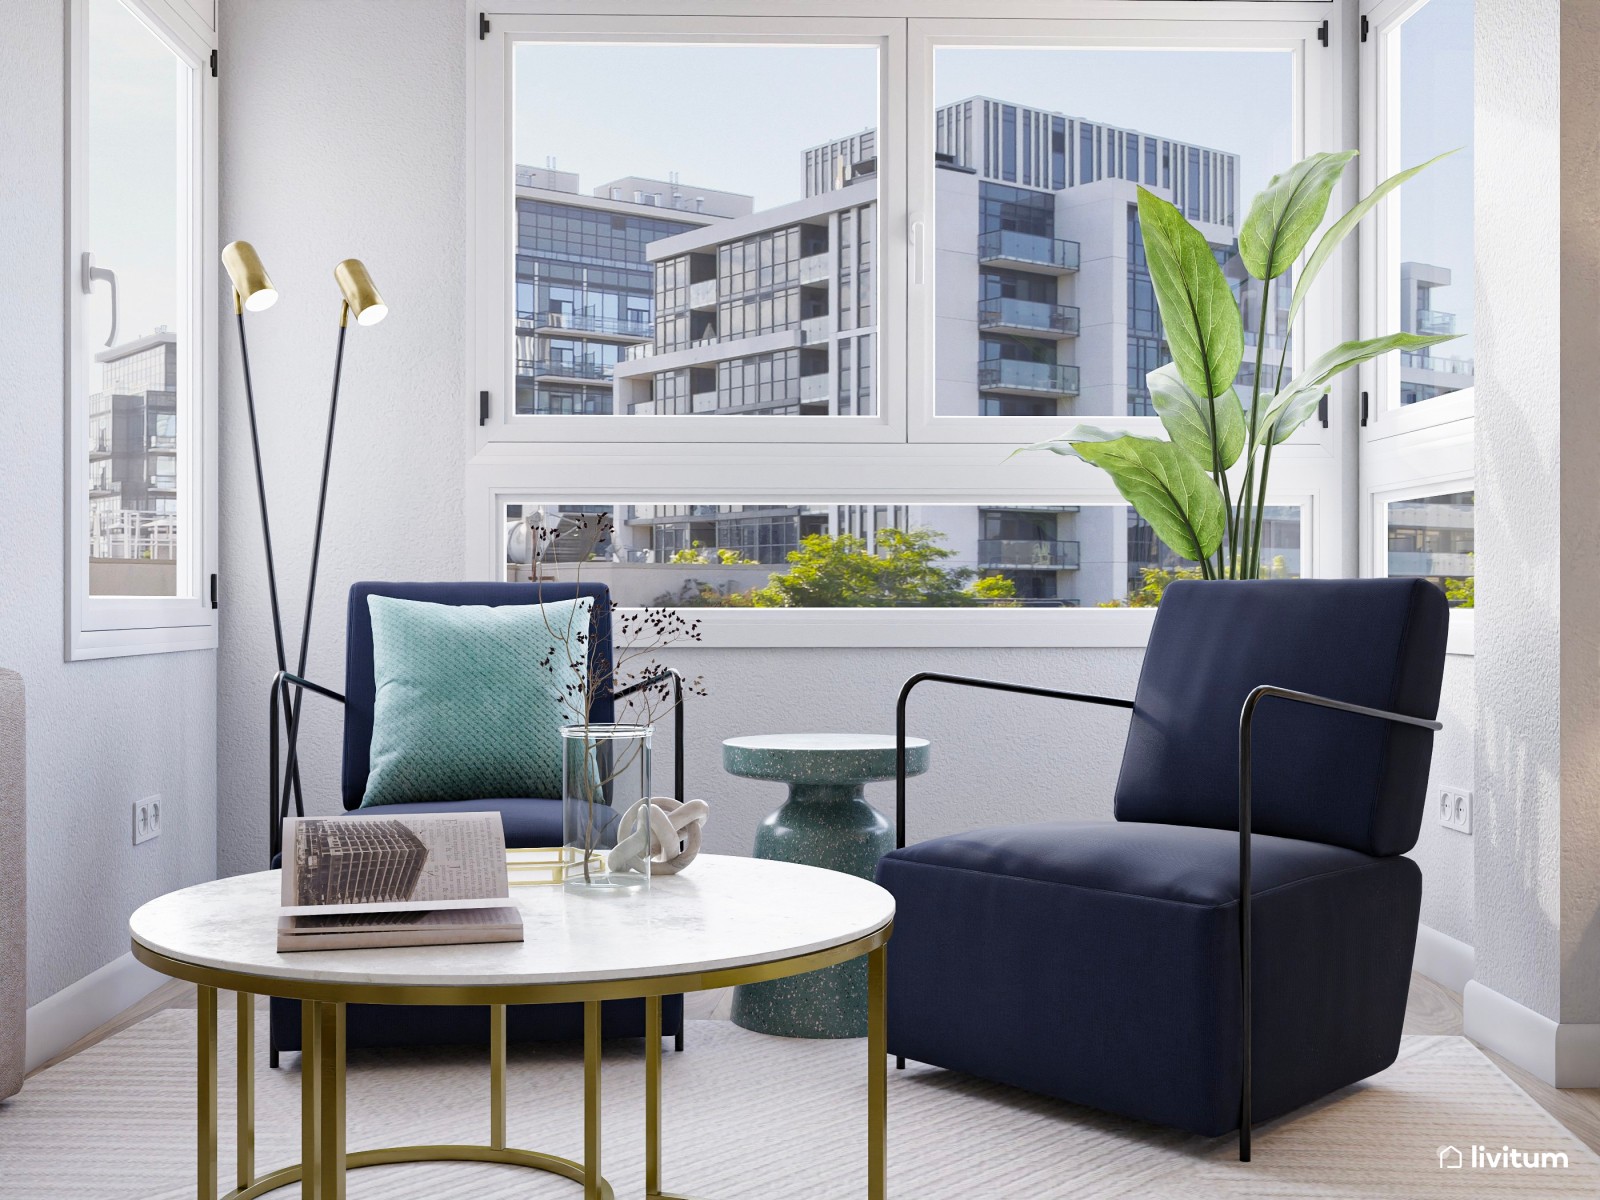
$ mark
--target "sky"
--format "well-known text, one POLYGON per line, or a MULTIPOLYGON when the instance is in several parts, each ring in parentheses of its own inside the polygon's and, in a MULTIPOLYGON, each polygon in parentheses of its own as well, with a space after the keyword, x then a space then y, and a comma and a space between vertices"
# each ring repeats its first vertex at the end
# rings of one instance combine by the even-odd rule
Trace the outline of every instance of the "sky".
MULTIPOLYGON (((87 6, 90 85, 87 111, 88 197, 87 250, 94 254, 96 265, 116 271, 118 288, 118 343, 129 342, 163 325, 177 332, 180 314, 177 292, 178 188, 178 102, 180 82, 189 72, 170 50, 117 0, 91 0, 87 6)), ((102 350, 112 316, 107 285, 99 282, 88 305, 87 348, 90 354, 102 350)), ((91 367, 90 387, 98 382, 98 367, 91 367)))

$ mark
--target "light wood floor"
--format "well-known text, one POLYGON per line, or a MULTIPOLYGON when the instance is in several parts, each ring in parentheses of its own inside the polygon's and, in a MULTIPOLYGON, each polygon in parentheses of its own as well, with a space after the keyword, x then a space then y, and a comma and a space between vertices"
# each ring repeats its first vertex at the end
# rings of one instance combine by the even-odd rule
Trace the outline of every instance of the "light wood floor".
MULTIPOLYGON (((1555 1089, 1492 1051, 1482 1051, 1539 1104, 1592 1149, 1600 1154, 1600 1089, 1555 1089)), ((1461 996, 1422 976, 1413 973, 1404 1028, 1406 1034, 1463 1034, 1461 996)), ((194 987, 173 980, 107 1024, 94 1031, 31 1073, 38 1073, 165 1008, 194 1006, 194 987)), ((731 1007, 731 988, 687 995, 686 1015, 693 1019, 728 1019, 731 1007)))

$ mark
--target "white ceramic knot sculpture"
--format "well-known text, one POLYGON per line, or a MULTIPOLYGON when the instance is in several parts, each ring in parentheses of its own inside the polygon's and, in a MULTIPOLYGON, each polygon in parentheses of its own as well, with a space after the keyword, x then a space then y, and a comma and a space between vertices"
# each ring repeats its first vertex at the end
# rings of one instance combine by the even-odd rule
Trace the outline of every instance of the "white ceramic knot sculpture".
POLYGON ((632 871, 643 873, 648 858, 650 874, 664 875, 677 873, 694 860, 700 849, 702 828, 709 814, 709 805, 699 798, 682 803, 674 798, 657 796, 641 800, 625 811, 618 823, 618 843, 607 854, 607 867, 610 872, 632 871))

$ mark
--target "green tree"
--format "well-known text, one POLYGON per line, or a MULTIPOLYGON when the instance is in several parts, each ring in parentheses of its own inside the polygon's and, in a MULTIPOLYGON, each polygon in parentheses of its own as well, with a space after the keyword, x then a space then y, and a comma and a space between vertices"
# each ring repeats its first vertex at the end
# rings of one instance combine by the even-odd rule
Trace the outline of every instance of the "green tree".
POLYGON ((955 553, 941 545, 944 536, 935 530, 886 528, 877 533, 878 552, 872 553, 864 539, 848 534, 833 536, 818 533, 804 538, 799 549, 788 553, 789 569, 747 595, 754 607, 965 607, 1015 597, 1015 589, 1009 580, 996 575, 975 580, 976 571, 943 565, 955 553))

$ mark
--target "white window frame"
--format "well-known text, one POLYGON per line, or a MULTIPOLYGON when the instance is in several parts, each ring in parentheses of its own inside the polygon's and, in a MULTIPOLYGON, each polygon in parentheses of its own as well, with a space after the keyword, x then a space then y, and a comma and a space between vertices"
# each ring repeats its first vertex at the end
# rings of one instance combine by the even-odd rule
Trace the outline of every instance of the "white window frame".
MULTIPOLYGON (((469 310, 465 561, 469 578, 503 578, 504 504, 557 496, 568 503, 740 503, 795 499, 914 504, 1122 504, 1108 476, 1082 462, 1041 453, 1008 460, 1004 447, 1062 432, 1072 421, 987 418, 988 424, 950 437, 939 428, 979 419, 931 417, 932 395, 913 361, 928 354, 933 272, 912 284, 911 200, 931 188, 932 44, 949 35, 1000 45, 1008 38, 1053 44, 1270 46, 1296 53, 1297 151, 1353 144, 1356 97, 1340 83, 1348 76, 1346 5, 1319 0, 1283 0, 1270 6, 1229 0, 1199 6, 1179 0, 1001 0, 970 20, 971 4, 827 0, 806 6, 807 17, 765 16, 773 7, 747 0, 707 2, 708 16, 669 17, 676 6, 649 0, 625 0, 605 6, 616 21, 573 13, 582 0, 501 2, 480 40, 478 7, 463 10, 467 43, 469 179, 469 310), (516 35, 594 37, 602 30, 640 36, 749 34, 769 26, 805 42, 871 28, 891 49, 880 79, 903 81, 900 97, 883 97, 884 128, 906 132, 879 140, 904 191, 897 204, 886 181, 879 192, 879 311, 887 318, 895 294, 907 297, 898 359, 879 349, 881 412, 900 411, 901 428, 856 417, 753 422, 675 417, 509 417, 515 244, 511 218, 509 41, 516 35), (919 179, 905 174, 906 147, 930 164, 919 179), (479 393, 490 392, 489 419, 480 425, 479 393), (906 131, 906 115, 913 107, 929 116, 906 131), (1317 36, 1325 19, 1332 29, 1326 49, 1317 36)), ((1148 634, 1149 614, 1138 610, 707 610, 697 610, 708 646, 1138 646, 1148 634)), ((1276 452, 1269 503, 1301 506, 1303 574, 1329 577, 1355 573, 1348 443, 1314 422, 1276 452)), ((1353 332, 1353 302, 1330 299, 1309 304, 1295 332, 1298 355, 1306 340, 1329 345, 1353 332)), ((1332 297, 1350 296, 1354 252, 1327 265, 1317 291, 1332 297)), ((1095 418, 1096 423, 1154 433, 1156 418, 1095 418)), ((1335 206, 1354 202, 1354 181, 1335 206)), ((1335 403, 1354 398, 1336 389, 1335 403)))
POLYGON ((190 226, 183 243, 190 286, 178 361, 178 479, 180 539, 176 597, 106 597, 89 595, 88 520, 88 355, 94 333, 88 329, 79 266, 87 246, 86 1, 72 0, 68 6, 67 225, 65 273, 67 277, 65 535, 66 539, 65 656, 69 661, 140 654, 209 649, 217 646, 217 622, 210 589, 217 558, 217 272, 211 268, 217 261, 217 85, 209 64, 217 43, 213 12, 192 0, 121 0, 195 73, 189 118, 190 226))
MULTIPOLYGON (((1387 505, 1395 500, 1474 490, 1475 387, 1401 407, 1398 355, 1390 355, 1363 365, 1356 372, 1361 391, 1367 396, 1367 422, 1360 432, 1357 472, 1359 483, 1359 574, 1374 577, 1387 576, 1387 505)), ((1361 188, 1363 195, 1391 174, 1414 164, 1401 161, 1398 33, 1402 24, 1430 0, 1361 0, 1360 13, 1367 23, 1367 37, 1357 53, 1361 188)), ((1370 338, 1399 328, 1400 195, 1379 204, 1363 222, 1359 234, 1360 278, 1358 293, 1360 336, 1370 338)), ((1449 653, 1471 655, 1474 651, 1474 612, 1469 609, 1453 609, 1450 618, 1449 653)))

